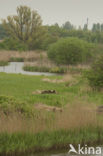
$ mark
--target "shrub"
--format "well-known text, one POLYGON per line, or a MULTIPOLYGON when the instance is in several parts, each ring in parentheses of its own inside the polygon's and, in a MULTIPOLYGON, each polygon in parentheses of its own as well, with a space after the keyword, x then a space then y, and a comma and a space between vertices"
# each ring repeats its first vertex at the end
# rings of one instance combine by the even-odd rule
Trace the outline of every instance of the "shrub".
POLYGON ((26 65, 22 68, 26 71, 37 72, 44 72, 57 73, 67 73, 68 69, 67 67, 61 67, 55 66, 57 67, 53 67, 49 68, 51 67, 41 66, 32 66, 26 65))
POLYGON ((11 57, 10 60, 10 62, 24 62, 24 58, 20 57, 11 57))
POLYGON ((99 56, 98 58, 92 65, 90 71, 87 72, 87 77, 89 81, 90 86, 94 89, 98 89, 99 90, 103 88, 103 54, 100 58, 99 56))
POLYGON ((39 66, 29 66, 27 65, 22 68, 26 71, 37 72, 49 72, 49 67, 39 66))
POLYGON ((77 38, 68 38, 64 39, 61 39, 55 43, 49 46, 48 51, 48 57, 53 61, 58 64, 75 64, 82 63, 90 61, 90 60, 92 57, 92 50, 91 50, 93 46, 93 45, 85 41, 81 40, 77 38))
POLYGON ((5 66, 9 65, 8 61, 0 61, 0 66, 5 66))
POLYGON ((1 111, 6 115, 10 115, 10 114, 15 112, 20 114, 21 112, 21 115, 28 117, 30 117, 34 115, 34 113, 32 107, 27 104, 27 103, 19 101, 12 97, 1 95, 0 96, 0 111, 1 111))
POLYGON ((28 48, 26 44, 21 42, 17 40, 6 38, 8 39, 6 39, 2 42, 0 44, 0 49, 11 50, 25 51, 29 49, 28 48))
POLYGON ((60 67, 56 66, 58 67, 54 67, 49 70, 49 72, 54 73, 67 73, 68 69, 67 67, 60 67))

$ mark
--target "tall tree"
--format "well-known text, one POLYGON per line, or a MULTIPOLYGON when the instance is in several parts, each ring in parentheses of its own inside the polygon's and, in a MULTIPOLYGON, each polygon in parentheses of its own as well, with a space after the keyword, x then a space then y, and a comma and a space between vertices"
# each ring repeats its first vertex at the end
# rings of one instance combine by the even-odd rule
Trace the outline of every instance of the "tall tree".
POLYGON ((83 30, 86 31, 88 30, 88 25, 86 24, 84 24, 83 30))
POLYGON ((32 10, 28 7, 26 6, 21 6, 17 7, 17 15, 12 16, 8 16, 6 20, 4 18, 2 21, 4 27, 7 31, 9 35, 13 38, 17 39, 21 41, 26 42, 32 41, 39 40, 39 39, 42 34, 43 37, 43 32, 42 21, 40 16, 37 12, 37 11, 32 10))
POLYGON ((68 21, 64 23, 62 27, 65 29, 70 30, 74 29, 74 26, 68 21))
POLYGON ((1 23, 0 25, 0 40, 1 40, 7 37, 7 34, 5 30, 2 25, 1 23))
POLYGON ((101 24, 101 32, 103 32, 103 24, 101 24))

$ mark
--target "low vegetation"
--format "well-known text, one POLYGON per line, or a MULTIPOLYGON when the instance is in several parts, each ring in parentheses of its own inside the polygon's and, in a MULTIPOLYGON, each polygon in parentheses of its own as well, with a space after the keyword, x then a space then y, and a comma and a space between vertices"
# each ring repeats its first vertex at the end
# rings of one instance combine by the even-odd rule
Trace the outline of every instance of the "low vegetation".
POLYGON ((56 73, 67 73, 68 71, 68 67, 61 67, 57 66, 53 67, 41 66, 34 66, 26 65, 22 68, 26 71, 37 72, 43 72, 56 73))
POLYGON ((102 92, 98 93, 97 91, 93 91, 88 85, 87 80, 82 77, 82 75, 75 73, 63 76, 53 76, 49 77, 41 76, 29 76, 17 74, 7 74, 1 73, 0 76, 0 111, 1 115, 0 122, 0 137, 2 141, 0 143, 0 153, 8 155, 13 154, 15 155, 15 151, 18 151, 18 154, 28 152, 35 152, 43 150, 48 150, 58 148, 68 148, 68 144, 72 142, 75 146, 78 142, 82 144, 87 143, 92 144, 101 143, 103 138, 102 134, 103 130, 102 118, 100 114, 97 114, 97 107, 103 104, 103 96, 102 92), (36 90, 56 90, 56 94, 38 94, 36 90), (41 105, 53 106, 57 108, 62 108, 62 111, 55 111, 51 109, 46 109, 41 105), (42 106, 41 109, 37 109, 37 105, 42 106))
POLYGON ((0 66, 6 66, 10 63, 8 61, 0 61, 0 66))
POLYGON ((0 141, 1 139, 0 146, 0 153, 1 153, 5 156, 5 155, 9 155, 14 154, 12 155, 16 156, 16 153, 24 155, 26 154, 30 155, 28 154, 36 152, 45 151, 52 150, 53 148, 53 151, 57 149, 61 149, 63 148, 68 150, 68 143, 72 143, 75 147, 77 142, 78 144, 78 142, 83 145, 83 143, 89 143, 89 145, 94 145, 94 141, 96 143, 102 143, 103 139, 103 129, 102 129, 99 127, 89 127, 87 128, 82 128, 78 130, 77 129, 72 131, 70 130, 61 130, 50 132, 44 132, 35 134, 27 133, 20 133, 16 134, 16 133, 7 135, 9 134, 6 133, 0 134, 0 141), (4 147, 3 145, 5 145, 5 149, 4 147), (18 152, 15 153, 15 150, 16 151, 18 152))
POLYGON ((48 59, 46 54, 45 51, 35 50, 37 51, 29 51, 25 52, 15 51, 5 51, 1 50, 0 53, 0 61, 15 62, 34 62, 38 61, 40 64, 43 59, 44 63, 46 60, 46 63, 48 59))
POLYGON ((20 114, 28 117, 33 116, 33 111, 31 107, 27 103, 23 102, 21 102, 12 97, 8 96, 0 96, 0 112, 6 115, 6 116, 10 116, 11 114, 18 113, 20 114))
POLYGON ((10 51, 8 50, 15 51, 27 51, 28 50, 27 46, 23 43, 22 43, 19 41, 12 39, 8 38, 6 39, 2 42, 0 44, 0 50, 7 50, 10 51))
POLYGON ((93 45, 84 41, 81 40, 77 38, 65 38, 67 39, 62 39, 57 42, 56 43, 51 45, 48 50, 48 57, 56 63, 59 64, 67 64, 65 65, 75 64, 86 63, 90 61, 91 61, 92 58, 94 54, 93 53, 93 45))
POLYGON ((98 56, 100 57, 92 64, 91 68, 87 73, 87 77, 89 81, 90 86, 94 89, 100 90, 103 89, 103 54, 102 56, 98 56))
POLYGON ((5 66, 9 64, 9 62, 24 62, 24 71, 59 73, 52 76, 33 76, 18 74, 12 74, 0 73, 0 155, 7 156, 29 153, 43 151, 52 149, 67 148, 69 144, 77 145, 78 144, 90 144, 88 145, 102 144, 103 140, 103 121, 102 117, 103 109, 103 47, 103 24, 94 24, 92 30, 88 30, 88 26, 85 24, 83 29, 77 29, 69 22, 64 23, 61 27, 57 24, 50 26, 43 26, 41 18, 37 12, 26 6, 19 6, 17 9, 17 14, 12 16, 8 16, 7 19, 2 20, 2 25, 0 25, 1 34, 0 49, 0 66, 5 66), (47 51, 40 50, 42 49, 47 51))

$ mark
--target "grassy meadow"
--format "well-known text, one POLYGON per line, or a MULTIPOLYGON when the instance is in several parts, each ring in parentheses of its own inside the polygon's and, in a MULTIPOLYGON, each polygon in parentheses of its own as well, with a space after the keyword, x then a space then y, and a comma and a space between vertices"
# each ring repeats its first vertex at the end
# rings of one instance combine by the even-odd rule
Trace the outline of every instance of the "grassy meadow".
POLYGON ((92 145, 95 144, 101 144, 103 140, 103 126, 102 115, 96 112, 98 106, 102 105, 103 101, 103 93, 101 92, 94 91, 89 87, 86 79, 84 78, 82 73, 74 73, 71 72, 65 75, 49 76, 31 76, 19 74, 12 74, 0 73, 0 117, 0 151, 3 155, 7 155, 30 152, 34 152, 53 149, 66 148, 68 149, 68 144, 72 142, 75 146, 78 143, 84 144, 87 143, 92 145), (39 94, 43 90, 55 90, 57 94, 39 94), (58 111, 60 107, 63 111, 58 111), (42 107, 46 105, 48 107, 42 107), (51 108, 55 108, 55 111, 51 108))

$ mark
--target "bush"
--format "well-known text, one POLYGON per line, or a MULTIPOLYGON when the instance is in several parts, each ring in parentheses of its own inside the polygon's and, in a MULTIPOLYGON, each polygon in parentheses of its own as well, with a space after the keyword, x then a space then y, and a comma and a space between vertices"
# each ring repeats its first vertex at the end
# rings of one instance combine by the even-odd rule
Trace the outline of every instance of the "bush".
POLYGON ((4 113, 4 114, 8 116, 9 115, 13 113, 18 113, 24 116, 29 117, 33 116, 34 114, 34 112, 31 106, 24 102, 19 101, 17 100, 13 97, 6 96, 2 95, 0 95, 0 111, 4 113))
POLYGON ((55 43, 49 46, 48 53, 48 57, 53 61, 58 64, 72 64, 85 63, 89 61, 90 61, 93 56, 92 55, 92 50, 93 44, 91 44, 85 41, 81 40, 77 38, 68 38, 64 39, 61 39, 55 43))
POLYGON ((50 35, 48 35, 45 39, 44 37, 44 41, 42 43, 42 48, 43 50, 47 50, 49 46, 50 45, 56 42, 57 42, 58 38, 58 37, 50 35))
POLYGON ((20 57, 11 57, 10 60, 10 62, 24 62, 24 58, 20 57))
POLYGON ((8 61, 0 61, 0 66, 5 66, 9 65, 8 61))
POLYGON ((32 66, 26 65, 22 68, 26 71, 35 72, 44 72, 57 73, 67 73, 68 69, 67 67, 58 67, 58 66, 50 68, 51 67, 41 66, 32 66))
POLYGON ((2 49, 9 50, 13 50, 24 51, 28 50, 28 48, 26 44, 21 42, 20 41, 7 38, 8 39, 6 39, 2 42, 0 44, 0 49, 1 49, 4 50, 2 49))
POLYGON ((98 89, 99 90, 103 88, 103 55, 97 59, 93 64, 91 67, 90 71, 87 72, 87 77, 89 81, 90 86, 94 89, 98 89))

